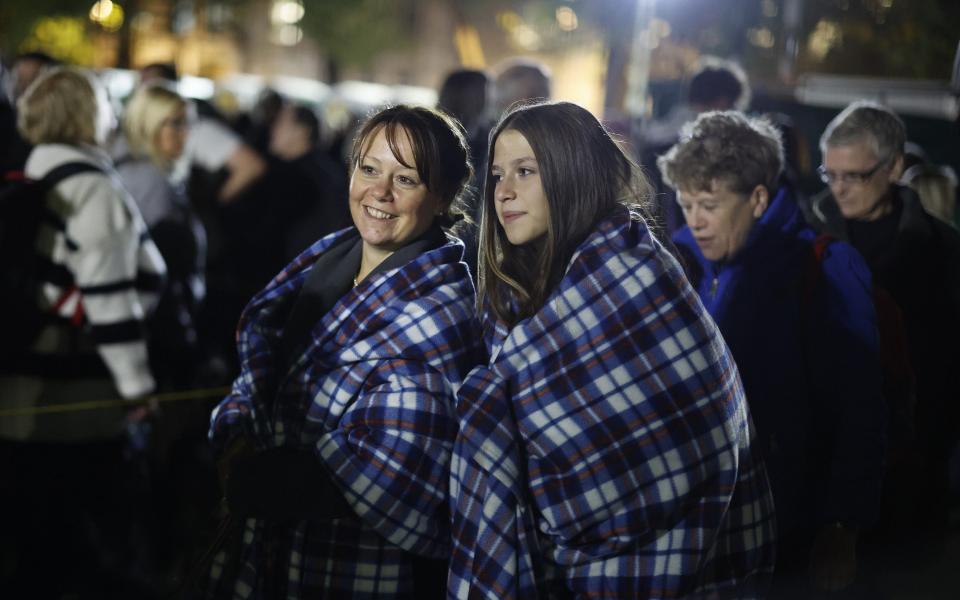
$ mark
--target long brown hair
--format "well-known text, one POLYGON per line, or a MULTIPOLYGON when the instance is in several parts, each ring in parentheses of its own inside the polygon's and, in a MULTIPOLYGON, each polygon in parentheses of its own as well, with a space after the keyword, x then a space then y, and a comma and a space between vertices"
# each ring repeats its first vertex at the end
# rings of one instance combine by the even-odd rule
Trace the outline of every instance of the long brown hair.
POLYGON ((479 303, 487 301, 497 316, 511 326, 538 311, 559 283, 576 249, 598 225, 622 204, 631 205, 640 215, 649 196, 649 183, 598 120, 584 108, 568 102, 552 102, 518 106, 506 114, 491 133, 487 164, 493 164, 495 146, 499 135, 506 130, 515 130, 525 137, 535 154, 549 208, 548 232, 539 239, 520 246, 510 244, 496 216, 494 195, 495 183, 488 168, 485 177, 481 223, 479 269, 479 303))

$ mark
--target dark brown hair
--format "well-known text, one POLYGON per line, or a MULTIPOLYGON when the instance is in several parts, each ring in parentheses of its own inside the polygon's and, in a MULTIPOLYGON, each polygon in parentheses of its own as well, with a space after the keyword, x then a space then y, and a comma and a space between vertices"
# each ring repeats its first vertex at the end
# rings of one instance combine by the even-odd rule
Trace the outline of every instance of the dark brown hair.
POLYGON ((495 182, 488 168, 485 178, 481 224, 479 302, 488 301, 495 314, 511 326, 536 312, 559 283, 576 249, 598 225, 622 204, 627 204, 639 211, 649 196, 649 186, 640 172, 598 120, 584 108, 568 102, 552 102, 517 106, 504 116, 491 134, 487 164, 493 164, 496 141, 503 131, 514 130, 523 135, 535 154, 549 208, 548 232, 539 239, 520 246, 510 244, 496 216, 494 201, 495 182))

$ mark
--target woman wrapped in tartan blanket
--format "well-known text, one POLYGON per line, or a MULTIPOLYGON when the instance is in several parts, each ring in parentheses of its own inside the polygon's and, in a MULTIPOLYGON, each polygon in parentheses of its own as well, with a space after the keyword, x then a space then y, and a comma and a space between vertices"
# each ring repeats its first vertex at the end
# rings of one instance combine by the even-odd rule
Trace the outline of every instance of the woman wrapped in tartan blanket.
POLYGON ((774 511, 766 472, 752 448, 753 429, 736 367, 717 329, 674 260, 650 233, 637 211, 624 205, 645 197, 646 182, 593 115, 569 102, 518 106, 502 119, 492 134, 483 201, 480 254, 480 303, 489 363, 470 372, 457 394, 458 435, 451 464, 452 557, 447 596, 459 598, 762 598, 774 565, 774 511))
POLYGON ((351 598, 442 597, 449 554, 448 468, 456 426, 452 396, 481 349, 473 283, 462 259, 463 244, 445 235, 437 222, 463 190, 471 174, 462 128, 440 112, 397 105, 368 119, 355 140, 349 204, 355 227, 326 236, 297 258, 248 304, 238 326, 238 348, 243 371, 212 415, 210 438, 221 459, 226 504, 238 527, 213 562, 207 596, 214 598, 351 598))

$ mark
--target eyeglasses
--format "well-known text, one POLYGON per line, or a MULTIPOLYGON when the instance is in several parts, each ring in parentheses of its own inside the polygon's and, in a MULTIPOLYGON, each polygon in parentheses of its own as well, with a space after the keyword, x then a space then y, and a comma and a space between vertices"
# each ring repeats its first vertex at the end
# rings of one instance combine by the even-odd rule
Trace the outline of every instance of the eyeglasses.
POLYGON ((882 160, 869 170, 863 171, 841 172, 839 173, 827 170, 825 166, 821 165, 817 168, 817 172, 822 182, 828 185, 832 183, 839 182, 846 184, 862 184, 868 181, 882 168, 891 161, 891 157, 882 160))

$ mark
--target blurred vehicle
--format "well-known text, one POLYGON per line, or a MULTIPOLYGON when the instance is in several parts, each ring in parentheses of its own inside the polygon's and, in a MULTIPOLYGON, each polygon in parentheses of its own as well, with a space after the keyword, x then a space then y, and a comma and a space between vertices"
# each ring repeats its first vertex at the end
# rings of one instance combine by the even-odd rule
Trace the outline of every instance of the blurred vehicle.
POLYGON ((899 115, 942 119, 953 121, 960 115, 960 102, 949 82, 932 80, 887 79, 817 74, 809 74, 800 77, 794 89, 794 98, 803 105, 837 108, 841 109, 853 101, 860 99, 874 100, 889 107, 899 115))

